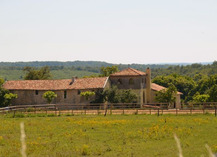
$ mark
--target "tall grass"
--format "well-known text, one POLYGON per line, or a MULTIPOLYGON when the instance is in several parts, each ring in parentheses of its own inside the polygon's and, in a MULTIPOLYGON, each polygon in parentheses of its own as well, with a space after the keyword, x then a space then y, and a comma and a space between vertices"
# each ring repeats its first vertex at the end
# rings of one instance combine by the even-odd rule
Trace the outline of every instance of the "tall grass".
POLYGON ((154 115, 109 115, 105 117, 102 115, 86 115, 64 116, 58 117, 24 117, 10 118, 10 116, 0 116, 0 156, 16 156, 20 152, 19 156, 26 157, 27 155, 36 157, 41 156, 114 156, 149 156, 184 157, 182 156, 196 157, 194 156, 214 157, 213 153, 217 152, 216 126, 217 122, 217 118, 210 115, 186 115, 180 116, 168 115, 157 117, 154 115))
POLYGON ((22 121, 20 124, 21 138, 20 136, 21 146, 21 156, 23 157, 27 157, 26 152, 26 144, 25 139, 26 137, 24 128, 24 124, 22 121))
POLYGON ((182 153, 182 149, 181 146, 180 141, 177 136, 178 135, 174 134, 174 138, 176 142, 179 153, 178 154, 179 157, 183 157, 182 153))

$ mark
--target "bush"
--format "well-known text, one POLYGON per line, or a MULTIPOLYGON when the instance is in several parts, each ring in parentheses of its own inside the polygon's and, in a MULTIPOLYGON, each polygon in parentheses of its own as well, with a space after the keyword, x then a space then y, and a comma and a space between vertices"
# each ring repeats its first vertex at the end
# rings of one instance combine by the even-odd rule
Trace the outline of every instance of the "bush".
POLYGON ((56 95, 53 91, 48 91, 43 94, 43 98, 45 98, 49 104, 51 103, 53 99, 57 97, 57 93, 56 95))

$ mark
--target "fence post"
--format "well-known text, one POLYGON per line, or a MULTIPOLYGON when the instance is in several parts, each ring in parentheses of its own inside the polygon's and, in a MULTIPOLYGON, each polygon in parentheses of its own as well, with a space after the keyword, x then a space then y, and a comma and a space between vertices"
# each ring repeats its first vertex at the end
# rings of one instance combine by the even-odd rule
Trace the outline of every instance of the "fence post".
POLYGON ((112 105, 110 105, 110 115, 112 115, 112 105))
POLYGON ((124 104, 122 104, 122 108, 123 110, 122 114, 124 114, 124 104))
POLYGON ((216 109, 216 105, 215 107, 215 118, 216 116, 217 112, 216 109))
POLYGON ((178 109, 176 107, 176 117, 178 113, 178 109))
POLYGON ((105 111, 104 116, 108 115, 107 114, 107 102, 105 105, 104 103, 104 107, 105 111))
POLYGON ((159 115, 159 107, 158 109, 158 117, 159 115))
POLYGON ((56 105, 54 105, 55 107, 55 115, 57 115, 57 109, 56 105))

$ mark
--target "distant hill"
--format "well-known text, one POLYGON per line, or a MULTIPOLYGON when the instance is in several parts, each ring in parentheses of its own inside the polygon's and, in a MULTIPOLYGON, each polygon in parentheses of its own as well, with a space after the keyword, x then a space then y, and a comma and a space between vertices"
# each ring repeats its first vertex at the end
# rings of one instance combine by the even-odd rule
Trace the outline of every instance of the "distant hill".
MULTIPOLYGON (((127 66, 134 67, 146 67, 148 66, 154 68, 158 67, 162 67, 162 66, 166 68, 167 67, 172 65, 170 64, 114 64, 105 62, 95 61, 69 61, 65 62, 55 61, 35 61, 31 62, 0 62, 0 67, 22 67, 29 66, 34 67, 51 66, 57 66, 72 67, 70 66, 79 67, 99 67, 106 66, 104 67, 115 65, 117 65, 121 67, 129 67, 127 66)), ((174 65, 176 65, 175 63, 174 65)))
MULTIPOLYGON (((148 66, 153 68, 162 67, 166 68, 169 66, 178 65, 182 66, 181 65, 187 66, 186 65, 196 64, 194 63, 168 63, 150 64, 134 64, 136 63, 130 64, 117 64, 109 63, 101 61, 68 61, 64 62, 58 61, 34 61, 30 62, 0 62, 0 67, 22 67, 29 66, 34 67, 51 66, 63 66, 68 67, 72 66, 79 67, 95 67, 110 66, 115 65, 124 66, 141 67, 146 67, 148 66)), ((203 62, 201 63, 195 63, 198 64, 206 65, 208 64, 212 64, 212 62, 203 62)))
POLYGON ((54 61, 35 61, 33 62, 0 62, 0 77, 3 78, 7 80, 14 80, 23 79, 24 76, 23 67, 28 66, 34 67, 37 68, 44 66, 49 66, 51 70, 52 76, 53 74, 53 79, 57 79, 70 78, 74 76, 82 77, 92 75, 97 75, 100 73, 100 69, 103 65, 105 67, 110 66, 114 66, 112 65, 118 66, 119 70, 125 69, 125 68, 129 67, 137 69, 141 71, 145 71, 147 67, 150 67, 152 71, 152 76, 153 78, 159 75, 168 75, 174 73, 176 73, 182 75, 186 75, 192 77, 196 74, 202 73, 203 74, 208 75, 217 74, 217 62, 215 61, 212 63, 196 63, 192 64, 188 63, 158 64, 114 64, 105 62, 95 61, 70 61, 66 62, 54 61))
POLYGON ((109 66, 114 65, 109 63, 97 61, 69 61, 65 62, 57 61, 34 61, 32 62, 0 62, 0 67, 22 67, 29 66, 34 67, 51 66, 63 66, 68 67, 72 66, 79 67, 77 66, 86 67, 84 66, 94 67, 109 66))

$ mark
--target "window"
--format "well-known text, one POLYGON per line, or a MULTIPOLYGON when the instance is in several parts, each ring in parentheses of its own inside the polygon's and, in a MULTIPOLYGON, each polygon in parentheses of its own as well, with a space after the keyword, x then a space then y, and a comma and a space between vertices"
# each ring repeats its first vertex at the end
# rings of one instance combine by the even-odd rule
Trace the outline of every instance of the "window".
POLYGON ((120 79, 118 79, 117 83, 121 85, 122 84, 122 80, 120 79))
POLYGON ((81 91, 79 89, 77 94, 80 95, 81 91))
POLYGON ((37 89, 35 92, 35 95, 38 95, 39 93, 39 91, 37 89))
POLYGON ((134 84, 134 81, 131 77, 129 80, 129 84, 132 85, 134 84))
POLYGON ((64 99, 68 98, 67 97, 67 91, 65 89, 64 94, 64 99))

